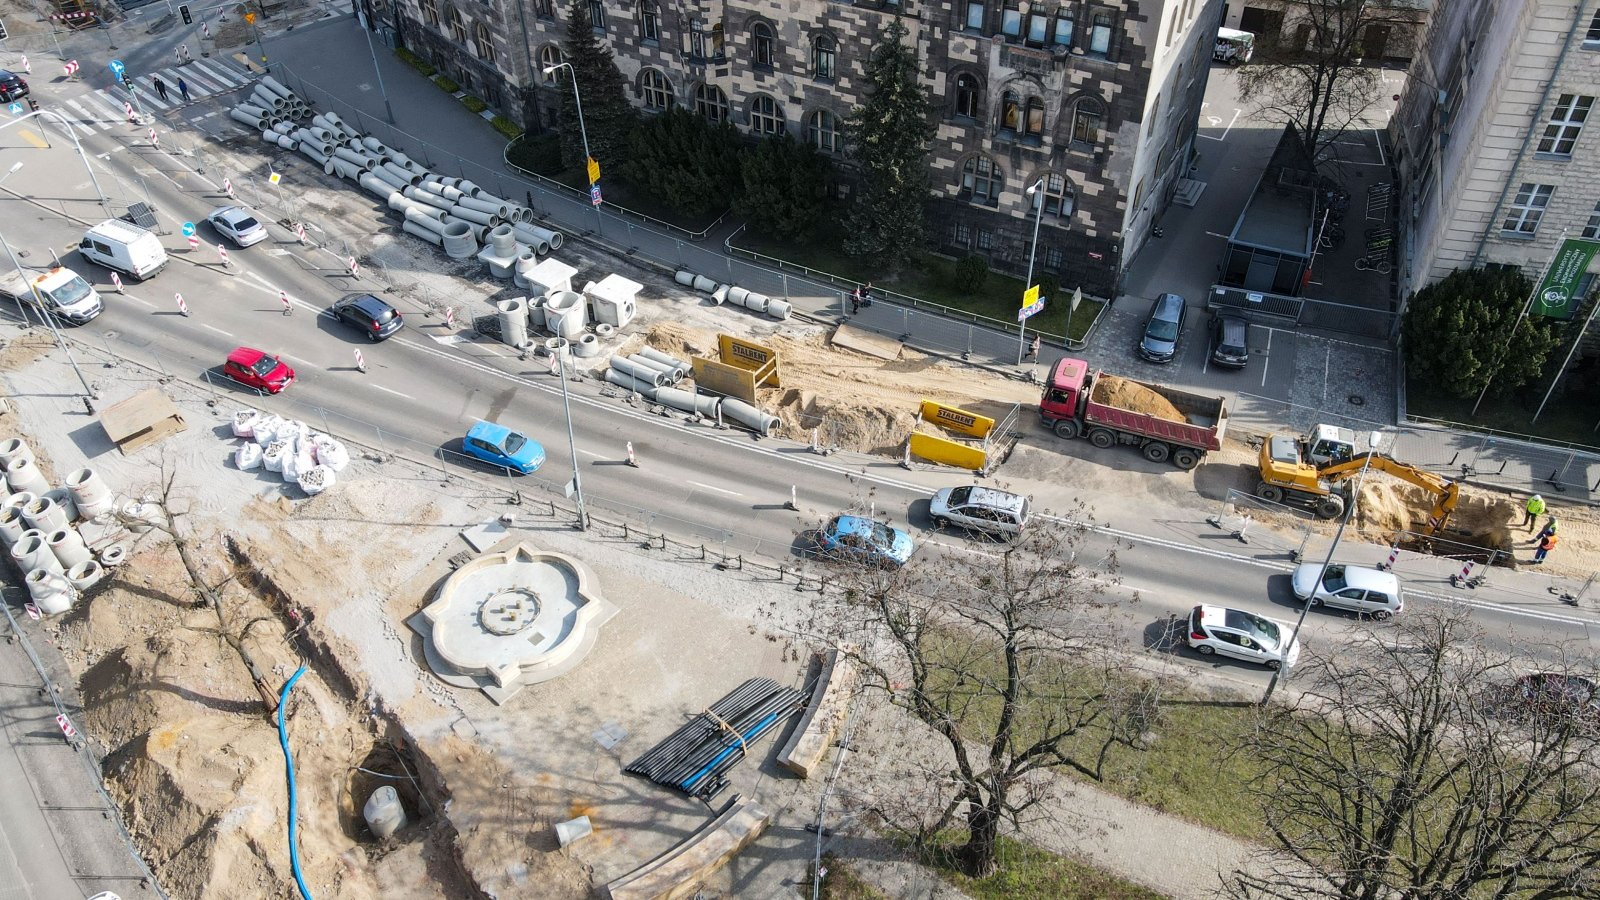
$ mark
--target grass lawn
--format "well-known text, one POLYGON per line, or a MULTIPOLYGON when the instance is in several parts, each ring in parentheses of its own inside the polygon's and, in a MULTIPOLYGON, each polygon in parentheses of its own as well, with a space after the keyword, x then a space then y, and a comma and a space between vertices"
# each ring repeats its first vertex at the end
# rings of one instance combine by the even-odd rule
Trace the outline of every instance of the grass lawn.
POLYGON ((960 873, 946 854, 936 853, 932 863, 944 878, 963 892, 979 900, 1033 900, 1038 897, 1056 900, 1158 900, 1164 895, 1104 872, 1084 863, 1002 837, 999 841, 1000 868, 995 874, 983 879, 972 879, 960 873))
POLYGON ((1595 430, 1600 418, 1600 398, 1585 395, 1579 391, 1553 396, 1537 422, 1530 421, 1549 385, 1540 385, 1538 389, 1505 397, 1486 397, 1476 416, 1471 413, 1477 397, 1457 398, 1416 379, 1407 377, 1407 412, 1412 415, 1458 423, 1469 429, 1474 427, 1600 448, 1600 431, 1595 430))
MULTIPOLYGON (((821 900, 888 900, 887 896, 873 886, 862 879, 843 861, 833 855, 825 854, 822 860, 825 871, 822 881, 820 893, 821 900)), ((803 895, 809 897, 809 884, 803 895)))

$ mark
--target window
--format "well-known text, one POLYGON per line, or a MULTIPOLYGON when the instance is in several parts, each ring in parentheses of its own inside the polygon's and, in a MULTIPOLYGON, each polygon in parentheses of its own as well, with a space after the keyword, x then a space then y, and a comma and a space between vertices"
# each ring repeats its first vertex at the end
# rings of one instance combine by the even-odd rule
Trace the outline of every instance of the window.
POLYGON ((491 64, 496 61, 496 53, 489 28, 482 21, 474 24, 474 35, 475 53, 481 59, 491 64))
POLYGON ((542 74, 544 70, 561 64, 564 60, 560 48, 555 45, 548 45, 540 48, 538 56, 542 77, 545 83, 555 83, 559 73, 542 74))
POLYGON ((1589 25, 1586 34, 1583 44, 1583 49, 1600 49, 1600 12, 1596 12, 1589 25))
POLYGON ((665 76, 659 70, 647 69, 642 73, 641 82, 643 100, 647 109, 662 111, 672 108, 674 102, 671 87, 665 76))
POLYGON ((640 37, 642 41, 658 44, 660 39, 659 24, 659 13, 657 5, 651 0, 646 0, 640 4, 639 11, 640 37))
POLYGON ((955 79, 955 115, 972 119, 980 118, 981 109, 980 96, 980 87, 977 77, 967 73, 962 73, 955 79))
POLYGON ((1034 46, 1043 46, 1048 35, 1049 23, 1048 17, 1040 13, 1031 13, 1028 17, 1027 44, 1034 46))
POLYGON ((1111 40, 1112 15, 1108 13, 1095 13, 1092 18, 1089 53, 1102 57, 1108 56, 1111 40))
POLYGON ((1059 271, 1064 267, 1064 254, 1061 248, 1052 246, 1043 248, 1043 265, 1045 269, 1059 271))
POLYGON ((421 0, 421 10, 425 23, 435 28, 439 27, 440 21, 437 4, 437 0, 421 0))
POLYGON ((974 245, 978 250, 989 251, 993 249, 993 232, 987 229, 977 229, 974 245))
POLYGON ((1037 211, 1042 201, 1044 214, 1064 219, 1070 219, 1075 209, 1076 192, 1072 184, 1060 175, 1051 173, 1043 176, 1041 188, 1030 196, 1030 211, 1037 211))
POLYGON ((1529 183, 1523 183, 1502 225, 1502 233, 1531 236, 1535 234, 1543 214, 1553 194, 1554 186, 1529 183))
POLYGON ((781 108, 771 96, 760 95, 752 102, 750 116, 751 129, 754 133, 767 136, 779 134, 784 130, 785 119, 781 108))
POLYGON ((1002 96, 1002 106, 1000 122, 1000 129, 1005 130, 1018 131, 1020 123, 1020 103, 1017 93, 1010 91, 1005 91, 1002 96))
POLYGON ((714 122, 721 122, 728 120, 730 108, 728 100, 724 92, 718 87, 706 84, 701 84, 695 90, 695 107, 698 114, 714 122))
POLYGON ((774 39, 771 27, 765 23, 759 22, 751 28, 752 42, 752 62, 755 67, 763 69, 771 69, 773 65, 774 45, 774 39))
POLYGON ((1561 94, 1538 146, 1538 153, 1571 156, 1576 141, 1594 101, 1593 97, 1570 94, 1561 94))
POLYGON ((1042 99, 1038 97, 1030 97, 1026 104, 1026 114, 1024 122, 1024 133, 1031 136, 1037 137, 1042 135, 1044 131, 1045 111, 1042 99))
POLYGON ((1063 9, 1058 14, 1054 21, 1053 36, 1053 41, 1056 45, 1070 47, 1072 43, 1074 22, 1071 10, 1063 9))
POLYGON ((1081 149, 1091 147, 1099 142, 1101 123, 1103 116, 1102 108, 1098 101, 1090 98, 1084 98, 1075 105, 1071 138, 1071 143, 1081 149))
POLYGON ((836 153, 841 149, 838 120, 834 114, 825 110, 819 110, 812 113, 807 122, 805 131, 806 141, 824 153, 836 153))
POLYGON ((1001 28, 1003 34, 1010 38, 1016 38, 1020 36, 1022 20, 1021 13, 1015 0, 1007 0, 1006 5, 1002 11, 1001 28))
POLYGON ((951 228, 951 241, 954 246, 963 247, 970 247, 972 238, 972 234, 970 225, 963 223, 954 223, 951 228))
MULTIPOLYGON (((985 4, 976 0, 968 0, 966 6, 965 27, 970 30, 980 31, 984 29, 986 15, 985 4)), ((1600 15, 1597 15, 1597 20, 1600 20, 1600 15)))
POLYGON ((688 33, 689 47, 689 56, 691 60, 704 60, 706 56, 706 38, 701 26, 698 22, 693 22, 688 33))
POLYGON ((1588 220, 1587 224, 1581 233, 1581 237, 1585 239, 1595 240, 1600 239, 1600 203, 1597 203, 1588 220))
POLYGON ((712 58, 719 61, 725 59, 725 36, 724 27, 720 21, 712 27, 712 58))
POLYGON ((540 19, 549 20, 554 19, 554 11, 553 0, 535 0, 534 4, 536 17, 540 19))
POLYGON ((814 41, 812 51, 812 65, 813 75, 815 79, 831 81, 835 78, 837 42, 831 37, 824 35, 817 37, 814 41))
POLYGON ((456 42, 465 44, 467 40, 467 33, 464 21, 459 11, 452 6, 446 9, 445 17, 448 29, 452 37, 456 42))
POLYGON ((998 165, 990 158, 983 156, 976 156, 967 160, 963 165, 960 192, 960 196, 973 202, 989 205, 997 205, 999 197, 1004 187, 1004 177, 998 165))
POLYGON ((605 30, 607 26, 606 15, 604 7, 603 0, 588 0, 588 7, 590 15, 592 28, 601 31, 605 30))

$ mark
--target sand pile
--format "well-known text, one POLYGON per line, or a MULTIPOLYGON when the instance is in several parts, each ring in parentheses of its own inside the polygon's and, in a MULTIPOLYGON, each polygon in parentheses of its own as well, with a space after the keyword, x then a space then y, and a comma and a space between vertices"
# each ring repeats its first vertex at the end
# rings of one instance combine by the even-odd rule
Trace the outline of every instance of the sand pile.
MULTIPOLYGON (((1357 525, 1363 533, 1389 544, 1403 532, 1424 533, 1435 499, 1431 491, 1393 479, 1382 473, 1369 473, 1363 482, 1357 512, 1357 525)), ((1510 550, 1513 540, 1510 529, 1518 510, 1515 502, 1503 496, 1463 487, 1456 509, 1450 515, 1438 537, 1446 541, 1493 549, 1510 550)), ((1441 542, 1439 550, 1447 554, 1456 552, 1441 542)))
POLYGON ((1101 374, 1097 377, 1092 396, 1094 402, 1117 407, 1171 421, 1188 422, 1187 418, 1169 401, 1154 391, 1136 382, 1115 376, 1101 374))

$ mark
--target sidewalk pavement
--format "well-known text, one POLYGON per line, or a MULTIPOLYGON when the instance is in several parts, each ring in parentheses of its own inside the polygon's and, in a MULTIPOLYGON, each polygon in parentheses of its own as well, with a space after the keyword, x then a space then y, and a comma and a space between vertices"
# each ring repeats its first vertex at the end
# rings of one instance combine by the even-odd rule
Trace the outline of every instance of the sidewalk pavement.
MULTIPOLYGON (((518 177, 503 162, 504 139, 483 120, 376 43, 376 60, 396 121, 390 126, 365 35, 351 16, 339 16, 270 37, 274 74, 319 109, 328 110, 440 172, 464 177, 508 200, 527 201, 548 223, 574 237, 601 241, 624 253, 668 269, 682 268, 792 302, 796 314, 833 323, 846 317, 848 285, 781 271, 731 256, 714 236, 698 242, 589 205, 588 197, 518 177)), ((1292 379, 1288 402, 1239 394, 1232 408, 1234 423, 1259 431, 1288 427, 1301 431, 1323 420, 1365 431, 1383 427, 1394 434, 1389 452, 1409 462, 1514 492, 1555 494, 1561 501, 1600 502, 1600 455, 1410 422, 1398 428, 1394 352, 1390 349, 1301 331, 1294 335, 1295 352, 1292 379)), ((1057 358, 1072 354, 1115 372, 1158 377, 1141 371, 1124 346, 1141 313, 1136 298, 1112 304, 1083 352, 1046 343, 1036 363, 1018 366, 1019 339, 1015 334, 880 298, 849 323, 904 342, 910 346, 1023 377, 1040 377, 1057 358)), ((1208 270, 1210 255, 1172 252, 1200 241, 1170 237, 1145 249, 1141 261, 1171 273, 1174 259, 1203 258, 1197 265, 1208 270)), ((1158 279, 1130 277, 1130 283, 1152 286, 1158 279)))

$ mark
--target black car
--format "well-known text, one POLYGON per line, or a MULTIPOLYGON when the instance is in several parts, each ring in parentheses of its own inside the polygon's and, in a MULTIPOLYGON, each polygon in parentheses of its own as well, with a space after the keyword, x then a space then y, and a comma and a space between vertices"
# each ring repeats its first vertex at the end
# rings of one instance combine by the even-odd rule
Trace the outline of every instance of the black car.
POLYGON ((9 102, 29 95, 30 91, 28 84, 21 76, 7 70, 0 69, 0 102, 9 102))
POLYGON ((1211 360, 1214 365, 1241 369, 1247 366, 1249 359, 1249 322, 1241 317, 1229 315, 1217 315, 1212 318, 1212 347, 1211 360))
POLYGON ((343 322, 359 330, 371 341, 376 342, 388 338, 403 327, 403 315, 387 302, 370 294, 348 294, 333 304, 329 312, 343 322))

